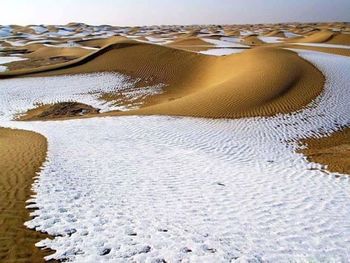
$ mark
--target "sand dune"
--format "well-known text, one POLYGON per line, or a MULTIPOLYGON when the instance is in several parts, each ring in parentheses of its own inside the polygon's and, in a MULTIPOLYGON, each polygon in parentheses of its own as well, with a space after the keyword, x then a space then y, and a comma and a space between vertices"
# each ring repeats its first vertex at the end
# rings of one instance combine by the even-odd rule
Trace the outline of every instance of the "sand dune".
POLYGON ((85 40, 78 41, 76 42, 84 46, 96 48, 101 48, 108 45, 113 44, 119 41, 127 39, 125 38, 127 37, 118 36, 114 36, 109 38, 104 38, 85 40))
MULTIPOLYGON (((218 118, 233 118, 257 116, 269 116, 278 113, 287 113, 300 109, 313 100, 323 90, 324 78, 320 71, 293 52, 282 48, 291 48, 308 49, 349 56, 350 49, 291 45, 293 42, 306 43, 320 43, 350 45, 349 35, 331 31, 331 27, 340 28, 342 33, 347 30, 343 24, 316 25, 307 25, 296 29, 292 25, 285 28, 292 32, 303 34, 305 36, 291 39, 285 44, 277 44, 270 47, 259 47, 266 44, 257 37, 267 31, 267 37, 286 37, 280 25, 265 28, 261 25, 245 25, 240 28, 244 33, 243 42, 252 46, 259 46, 240 54, 221 57, 206 56, 185 50, 201 50, 202 46, 213 48, 214 45, 204 41, 197 35, 208 35, 208 38, 219 39, 224 29, 226 36, 239 36, 241 31, 234 27, 223 27, 215 26, 204 28, 193 26, 181 28, 181 32, 172 33, 175 41, 167 46, 161 46, 127 40, 119 34, 146 39, 178 30, 173 28, 161 30, 155 27, 148 30, 142 27, 124 28, 118 33, 118 29, 113 29, 116 36, 104 38, 93 34, 97 29, 88 32, 84 24, 73 23, 66 26, 40 27, 13 27, 14 34, 21 33, 41 35, 46 29, 60 34, 50 36, 50 40, 60 41, 56 44, 64 44, 69 40, 86 47, 100 48, 96 51, 77 47, 53 47, 40 44, 33 44, 22 47, 12 47, 12 52, 20 49, 29 60, 21 63, 22 69, 0 74, 0 78, 31 76, 51 76, 99 72, 120 72, 130 76, 131 81, 138 80, 139 89, 162 83, 164 92, 155 92, 145 99, 142 108, 125 112, 116 111, 100 114, 100 116, 139 115, 164 115, 218 118), (44 66, 51 59, 59 64, 44 66), (93 39, 81 40, 90 35, 93 39), (40 68, 30 69, 34 64, 40 68), (63 60, 54 60, 59 56, 63 60), (79 37, 74 34, 82 33, 79 37)), ((0 218, 1 227, 0 234, 4 239, 0 240, 0 261, 16 261, 23 260, 40 261, 44 253, 39 252, 31 245, 43 236, 18 227, 28 218, 24 208, 24 200, 28 198, 29 186, 35 173, 45 157, 46 145, 45 139, 39 135, 29 132, 8 130, 0 128, 0 148, 5 157, 0 160, 0 178, 3 182, 4 191, 0 191, 2 204, 0 218), (9 171, 17 176, 9 178, 9 171)), ((313 161, 324 163, 332 163, 331 170, 348 172, 348 158, 343 158, 349 151, 347 141, 349 136, 348 130, 320 141, 307 140, 310 149, 303 151, 313 161)), ((259 129, 251 129, 254 138, 259 138, 256 143, 265 143, 266 147, 260 153, 264 158, 272 145, 281 143, 281 140, 272 140, 271 131, 275 132, 275 137, 282 139, 289 138, 289 131, 293 131, 293 115, 277 121, 268 123, 260 119, 259 129), (286 134, 280 128, 281 122, 286 125, 286 134), (265 139, 271 140, 275 143, 267 146, 265 139), (261 125, 266 128, 265 133, 261 133, 261 125)), ((75 107, 64 104, 44 105, 30 112, 26 119, 52 119, 57 117, 74 118, 81 117, 83 110, 89 117, 94 116, 97 110, 87 105, 70 103, 75 107)), ((237 131, 241 129, 239 142, 244 142, 247 130, 245 125, 238 125, 233 129, 216 129, 230 131, 228 136, 214 144, 221 151, 236 152, 237 165, 229 166, 227 179, 232 180, 232 168, 242 165, 242 157, 235 147, 227 148, 227 141, 231 142, 232 130, 237 131)), ((204 135, 198 137, 198 132, 189 133, 196 141, 199 137, 198 153, 203 150, 202 138, 210 142, 216 135, 215 124, 208 133, 201 129, 204 135)), ((159 131, 159 123, 149 126, 153 118, 163 121, 163 117, 148 117, 139 134, 143 135, 159 131)), ((265 167, 271 176, 271 160, 267 159, 252 173, 257 176, 250 185, 261 179, 261 167, 265 167)), ((307 118, 296 118, 301 131, 306 126, 313 126, 315 134, 319 132, 307 118)), ((100 98, 113 101, 120 94, 113 94, 114 90, 108 90, 100 98)), ((116 118, 122 120, 120 128, 130 127, 130 131, 134 131, 135 126, 125 118, 116 118)), ((178 137, 159 132, 154 138, 174 138, 174 144, 179 145, 178 137)), ((244 147, 245 160, 251 159, 250 149, 256 149, 256 144, 252 143, 249 147, 244 147)), ((310 58, 319 56, 322 61, 321 66, 333 58, 309 53, 310 58)), ((96 118, 82 121, 107 123, 110 118, 100 119, 96 118)), ((305 178, 303 157, 297 156, 303 165, 299 178, 305 178)), ((309 111, 308 117, 318 120, 327 114, 312 115, 309 111)), ((243 172, 235 175, 241 178, 244 187, 247 177, 243 172)), ((111 141, 101 134, 101 142, 109 145, 111 141)), ((290 166, 288 176, 295 179, 294 168, 290 166)), ((177 133, 173 126, 166 126, 166 131, 177 133)), ((188 126, 191 130, 192 120, 182 128, 185 133, 188 126)), ((34 123, 17 123, 31 128, 34 123)), ((284 194, 285 180, 279 179, 284 194)), ((105 34, 109 36, 112 27, 107 26, 105 34)), ((77 141, 83 137, 76 134, 72 141, 77 141)), ((270 155, 277 159, 281 157, 273 151, 270 155)), ((76 124, 80 131, 84 131, 78 120, 76 124)), ((315 192, 302 191, 302 195, 306 192, 314 197, 315 192)), ((136 123, 141 124, 137 117, 131 117, 136 123)), ((111 140, 115 139, 115 133, 111 130, 111 140)), ((285 159, 281 158, 278 164, 285 164, 285 159)), ((218 176, 223 172, 216 166, 218 176)), ((52 129, 61 136, 64 132, 52 129)), ((73 147, 73 143, 67 144, 66 149, 73 147)), ((246 120, 232 120, 238 124, 246 120)), ((295 209, 291 208, 291 216, 295 215, 295 209)), ((249 200, 254 207, 256 199, 249 200)), ((185 135, 180 141, 188 142, 185 135)), ((11 47, 7 42, 3 42, 3 46, 11 47)), ((141 143, 144 137, 136 136, 141 143)), ((101 124, 91 129, 97 131, 101 124)), ((117 120, 109 127, 116 127, 117 120)), ((266 194, 265 188, 261 188, 261 193, 266 194)), ((21 37, 13 40, 21 43, 21 37)), ((46 121, 44 125, 56 125, 46 121)), ((269 185, 275 174, 267 181, 269 185)), ((221 121, 212 119, 212 124, 221 121)), ((99 138, 95 134, 91 134, 92 138, 99 138)), ((63 122, 68 128, 70 122, 63 122)), ((207 202, 206 208, 214 202, 207 202)), ((164 117, 164 122, 168 123, 168 118, 164 117)), ((133 132, 125 132, 128 137, 133 132)), ((308 132, 303 138, 313 134, 308 132)), ((212 157, 208 161, 217 162, 212 157)), ((296 183, 296 191, 301 184, 296 183)), ((305 189, 309 189, 309 185, 305 183, 305 189)), ((340 108, 341 105, 329 103, 340 108)), ((327 181, 325 190, 330 186, 327 181)), ((117 143, 124 143, 118 138, 117 143)), ((308 224, 316 222, 311 219, 308 224)), ((317 125, 323 122, 314 121, 317 125)), ((198 125, 197 121, 193 121, 194 125, 198 125)), ((92 148, 92 153, 98 152, 92 148)), ((315 203, 320 203, 316 197, 315 203)), ((337 230, 337 224, 332 225, 337 230)), ((179 189, 176 181, 175 187, 179 189)), ((232 165, 232 160, 227 164, 232 165)), ((132 160, 127 156, 126 160, 132 160)), ((223 203, 219 200, 218 205, 223 203)))
POLYGON ((329 30, 320 30, 322 31, 313 32, 309 35, 305 37, 291 38, 293 39, 286 40, 286 42, 303 43, 326 43, 333 44, 346 45, 350 45, 350 34, 339 33, 333 32, 329 30))
POLYGON ((350 45, 350 34, 338 33, 336 34, 334 34, 332 38, 328 41, 327 42, 327 43, 332 44, 346 45, 350 45))
POLYGON ((186 46, 184 47, 193 46, 213 46, 213 44, 207 42, 198 37, 187 37, 185 38, 180 38, 167 45, 167 46, 174 47, 181 47, 186 46))
POLYGON ((248 51, 241 54, 219 58, 215 62, 207 61, 208 65, 200 68, 207 73, 202 79, 198 78, 187 85, 192 87, 189 94, 180 98, 138 110, 137 114, 160 114, 194 116, 218 118, 222 117, 229 118, 248 116, 256 116, 271 115, 280 112, 289 112, 300 108, 312 100, 323 88, 323 75, 312 66, 299 58, 296 54, 281 50, 262 48, 248 51))
POLYGON ((33 182, 33 178, 45 159, 47 146, 45 137, 33 132, 0 128, 0 147, 1 151, 0 166, 0 258, 0 262, 44 262, 43 257, 49 254, 49 251, 43 251, 33 245, 47 236, 43 234, 28 229, 22 224, 30 219, 29 212, 25 207, 25 203, 30 197, 32 193, 30 189, 33 182))
POLYGON ((93 51, 91 50, 78 47, 55 47, 41 46, 34 51, 30 53, 25 55, 25 57, 32 58, 47 58, 63 56, 76 58, 84 56, 91 53, 93 51))
POLYGON ((350 56, 350 49, 326 47, 318 46, 297 45, 296 45, 291 44, 289 45, 285 45, 285 47, 295 49, 311 50, 319 52, 321 52, 338 55, 346 56, 350 56))
POLYGON ((31 44, 17 49, 23 54, 23 58, 29 59, 24 61, 18 62, 13 62, 6 65, 11 71, 20 70, 27 70, 32 68, 36 68, 40 67, 44 65, 51 65, 58 64, 79 58, 87 55, 93 52, 94 50, 77 47, 58 47, 48 46, 41 44, 31 44))
MULTIPOLYGON (((35 219, 29 222, 28 226, 62 235, 53 241, 44 241, 39 244, 58 250, 53 257, 59 259, 67 258, 80 262, 91 258, 96 262, 107 260, 134 261, 163 259, 170 262, 178 258, 198 261, 225 262, 230 258, 259 260, 262 256, 265 261, 304 260, 324 261, 336 257, 338 261, 346 261, 350 243, 346 241, 349 235, 348 220, 350 212, 348 205, 349 180, 345 177, 337 178, 335 174, 326 175, 321 165, 307 162, 303 156, 295 153, 299 139, 331 131, 349 123, 349 117, 347 93, 349 60, 344 57, 302 51, 300 55, 316 64, 327 78, 323 95, 309 107, 295 114, 275 116, 271 118, 257 118, 230 120, 211 120, 188 118, 150 117, 105 118, 60 122, 7 122, 6 125, 33 130, 46 135, 49 141, 49 160, 35 188, 39 195, 34 200, 42 208, 35 219), (91 225, 91 217, 96 218, 96 224, 91 225), (251 249, 246 250, 247 241, 251 249), (73 214, 75 221, 69 220, 73 214)), ((3 88, 12 94, 12 90, 6 83, 14 85, 20 81, 30 84, 33 78, 2 81, 3 88)), ((2 106, 11 105, 2 95, 2 106)), ((30 94, 29 101, 36 97, 30 94)))
POLYGON ((275 30, 270 32, 264 35, 267 37, 279 37, 284 38, 286 37, 283 31, 275 30))
POLYGON ((348 174, 350 174, 350 127, 343 130, 332 134, 326 137, 322 138, 311 138, 301 141, 308 147, 299 151, 306 155, 310 161, 323 164, 327 166, 327 170, 333 172, 348 174))
POLYGON ((263 41, 259 39, 257 35, 250 35, 243 37, 241 42, 244 44, 248 45, 252 45, 252 46, 264 44, 264 42, 263 41))
MULTIPOLYGON (((132 111, 126 114, 159 114, 193 116, 220 118, 231 118, 247 116, 269 115, 296 110, 308 103, 321 92, 323 84, 323 76, 315 67, 300 58, 294 52, 273 48, 257 48, 242 53, 224 57, 212 57, 176 49, 131 41, 122 41, 81 59, 58 66, 47 67, 33 71, 18 71, 17 74, 40 72, 32 76, 47 76, 67 74, 90 73, 98 71, 111 71, 120 72, 135 78, 140 78, 154 84, 162 83, 167 85, 163 94, 151 97, 146 102, 143 109, 132 111)), ((9 75, 17 73, 13 72, 9 75)))
POLYGON ((238 30, 226 30, 225 33, 226 36, 231 37, 229 36, 233 36, 235 37, 240 36, 240 31, 238 30))

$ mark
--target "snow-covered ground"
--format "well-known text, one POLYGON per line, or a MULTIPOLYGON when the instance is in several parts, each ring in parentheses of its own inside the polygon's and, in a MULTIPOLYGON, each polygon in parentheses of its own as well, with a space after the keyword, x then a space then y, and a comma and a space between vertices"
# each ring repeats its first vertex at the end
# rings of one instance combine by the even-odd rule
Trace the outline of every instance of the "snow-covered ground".
MULTIPOLYGON (((73 75, 69 76, 53 77, 25 78, 1 80, 0 85, 0 120, 6 120, 10 119, 15 115, 19 115, 29 109, 37 107, 38 105, 70 101, 78 101, 92 106, 101 109, 101 112, 112 110, 126 110, 129 108, 123 105, 116 105, 111 102, 106 102, 100 99, 102 93, 115 92, 119 92, 124 99, 131 100, 131 96, 137 99, 157 94, 162 93, 162 85, 158 85, 139 88, 134 87, 135 82, 121 74, 111 73, 95 73, 93 74, 73 75)), ((131 104, 130 108, 134 108, 140 105, 131 104)))
MULTIPOLYGON (((35 194, 28 207, 39 207, 33 214, 37 216, 27 223, 28 227, 35 228, 58 236, 51 240, 44 240, 39 244, 58 251, 51 257, 59 259, 67 258, 76 262, 193 262, 347 262, 350 257, 350 181, 349 177, 326 172, 321 165, 307 162, 304 156, 295 153, 299 139, 331 132, 350 123, 350 102, 348 98, 350 78, 350 59, 346 57, 301 50, 300 55, 316 65, 327 76, 324 93, 306 108, 298 112, 266 118, 252 118, 232 120, 220 120, 168 117, 112 117, 56 122, 10 122, 7 114, 0 122, 0 126, 19 128, 36 131, 47 137, 49 143, 48 158, 34 186, 35 194)), ((41 92, 25 90, 26 82, 32 87, 36 79, 0 80, 0 106, 4 112, 13 112, 12 104, 17 103, 9 87, 16 86, 26 94, 26 107, 30 107, 41 92)), ((86 82, 103 83, 96 76, 86 82)), ((71 94, 68 88, 64 88, 59 94, 71 94)), ((47 83, 56 82, 58 78, 47 79, 47 83)), ((52 97, 59 95, 50 91, 52 97)))
POLYGON ((29 27, 32 28, 35 32, 37 34, 41 34, 47 32, 48 32, 48 30, 45 26, 39 25, 37 26, 33 26, 29 27))
POLYGON ((217 48, 215 49, 211 49, 203 51, 200 51, 199 53, 207 55, 217 56, 232 55, 230 54, 240 53, 248 49, 240 48, 234 48, 236 49, 230 48, 217 48))
POLYGON ((303 35, 293 33, 288 31, 284 31, 284 35, 288 38, 299 37, 303 35))
POLYGON ((0 27, 0 37, 5 38, 11 36, 12 32, 12 30, 11 26, 4 26, 0 27))
POLYGON ((259 36, 258 38, 262 41, 266 43, 280 43, 282 42, 284 38, 278 37, 273 37, 259 36))
POLYGON ((294 43, 292 44, 299 45, 309 46, 316 47, 333 48, 339 48, 346 49, 350 49, 350 46, 348 45, 329 44, 321 43, 294 43))
POLYGON ((148 36, 144 37, 150 42, 154 44, 164 45, 172 43, 174 39, 172 38, 166 37, 168 38, 159 37, 159 38, 148 36))
POLYGON ((20 57, 10 56, 0 56, 0 65, 3 64, 12 63, 10 62, 20 61, 27 60, 27 58, 20 57))
POLYGON ((202 40, 209 43, 214 45, 218 48, 242 48, 249 47, 249 46, 241 44, 231 41, 223 40, 219 40, 207 38, 202 38, 202 40))
POLYGON ((2 65, 4 64, 11 63, 11 62, 27 60, 27 58, 18 57, 14 56, 0 56, 0 72, 4 72, 7 71, 7 66, 2 65))

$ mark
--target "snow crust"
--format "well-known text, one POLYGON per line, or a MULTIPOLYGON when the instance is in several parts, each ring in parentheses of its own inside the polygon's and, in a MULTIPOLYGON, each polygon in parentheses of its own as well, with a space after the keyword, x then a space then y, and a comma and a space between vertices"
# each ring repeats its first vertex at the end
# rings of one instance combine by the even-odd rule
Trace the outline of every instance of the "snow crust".
MULTIPOLYGON (((314 64, 325 74, 326 81, 324 93, 306 108, 295 113, 266 118, 254 118, 231 120, 220 120, 168 117, 137 117, 101 118, 55 122, 12 122, 5 118, 0 121, 1 126, 19 128, 36 131, 47 137, 49 143, 48 158, 34 185, 35 195, 28 203, 28 207, 37 208, 34 219, 25 224, 29 227, 58 236, 51 240, 43 240, 38 244, 58 251, 54 255, 46 258, 66 259, 76 262, 165 262, 272 262, 347 262, 350 257, 350 181, 349 177, 326 172, 321 165, 307 162, 304 156, 295 153, 298 139, 329 133, 350 124, 350 102, 348 98, 350 78, 350 59, 345 57, 300 50, 300 55, 314 64)), ((0 80, 0 104, 3 111, 13 112, 14 96, 21 90, 26 93, 27 107, 34 102, 38 92, 26 91, 26 84, 41 83, 42 79, 0 80), (17 93, 10 93, 14 86, 18 87, 17 93)), ((52 98, 60 96, 50 91, 52 98)), ((63 87, 62 93, 71 92, 63 87)), ((53 80, 46 79, 48 85, 53 80)))
POLYGON ((206 38, 202 38, 204 41, 215 45, 216 47, 221 48, 234 48, 236 47, 241 48, 248 47, 248 46, 241 44, 224 40, 219 40, 206 38))
POLYGON ((12 57, 7 56, 3 56, 1 57, 0 55, 0 65, 3 64, 12 63, 10 62, 20 61, 27 60, 27 58, 20 57, 10 56, 12 57))
POLYGON ((285 36, 288 38, 299 37, 303 35, 293 33, 288 31, 284 31, 285 36))
POLYGON ((0 37, 4 37, 2 38, 8 37, 12 34, 12 30, 11 26, 0 26, 0 37))
POLYGON ((282 42, 284 38, 278 37, 269 37, 259 36, 258 38, 264 42, 267 43, 278 43, 282 42))
POLYGON ((203 51, 200 51, 199 53, 207 55, 217 56, 232 55, 230 54, 240 53, 248 49, 243 49, 235 48, 237 49, 229 48, 218 48, 216 49, 211 49, 203 51))
POLYGON ((321 43, 294 43, 292 44, 300 45, 309 46, 320 47, 331 48, 335 48, 350 49, 350 46, 348 45, 329 44, 321 43))
POLYGON ((159 38, 155 37, 148 36, 144 37, 150 42, 154 44, 164 45, 169 44, 173 42, 173 38, 165 37, 167 38, 163 37, 159 38))
POLYGON ((35 32, 37 34, 41 34, 49 31, 48 30, 45 26, 37 25, 39 26, 33 26, 29 27, 32 28, 35 32))
POLYGON ((162 93, 161 85, 138 88, 134 87, 135 81, 131 81, 127 76, 121 74, 109 73, 95 73, 89 74, 53 77, 26 78, 3 80, 0 83, 0 120, 6 120, 11 119, 14 115, 18 115, 38 106, 38 105, 70 101, 75 101, 87 104, 97 108, 101 109, 101 112, 112 110, 127 110, 131 108, 137 108, 140 104, 133 104, 129 96, 133 96, 134 100, 157 94, 162 93), (100 99, 101 93, 116 92, 121 93, 121 98, 130 100, 130 105, 127 107, 120 101, 119 105, 111 102, 108 103, 100 99))
POLYGON ((3 64, 11 63, 11 62, 27 60, 27 58, 18 57, 14 56, 8 57, 9 56, 5 56, 1 57, 0 55, 0 72, 4 72, 8 70, 7 66, 3 66, 3 64))

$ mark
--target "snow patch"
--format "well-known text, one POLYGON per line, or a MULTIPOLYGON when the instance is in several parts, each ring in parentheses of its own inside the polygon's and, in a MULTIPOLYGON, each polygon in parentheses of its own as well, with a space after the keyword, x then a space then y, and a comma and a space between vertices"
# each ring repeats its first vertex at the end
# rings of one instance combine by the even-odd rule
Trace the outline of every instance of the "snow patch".
MULTIPOLYGON (((130 93, 135 92, 134 82, 124 75, 112 73, 94 73, 96 74, 72 75, 68 76, 28 78, 1 80, 0 87, 0 120, 9 120, 14 116, 25 112, 29 109, 35 108, 38 105, 70 101, 74 101, 90 105, 101 110, 101 112, 112 110, 120 110, 120 105, 110 102, 106 102, 100 99, 101 94, 109 92, 119 92, 130 93)), ((162 92, 161 85, 146 87, 139 88, 137 95, 145 98, 162 92)), ((128 107, 122 106, 124 110, 136 109, 140 104, 134 105, 133 104, 128 107)))
MULTIPOLYGON (((51 240, 46 239, 38 244, 58 251, 54 255, 46 258, 67 259, 76 262, 163 262, 189 261, 196 262, 224 262, 239 261, 260 262, 323 261, 346 262, 350 256, 350 232, 349 223, 350 214, 349 177, 326 172, 321 165, 307 162, 303 155, 294 153, 301 138, 329 133, 350 124, 350 102, 348 98, 350 78, 350 60, 345 57, 306 51, 301 51, 300 55, 314 64, 325 74, 326 80, 324 93, 306 108, 295 113, 266 118, 253 118, 230 120, 158 117, 141 117, 99 118, 58 122, 11 122, 3 120, 0 125, 36 131, 48 137, 49 145, 47 161, 34 186, 35 194, 27 207, 40 208, 31 214, 37 216, 25 225, 58 236, 51 240)), ((35 83, 39 84, 45 80, 21 79, 0 81, 0 105, 7 112, 13 112, 13 101, 20 91, 26 93, 24 100, 37 98, 30 93, 35 83), (18 87, 18 92, 10 93, 14 87, 18 87), (32 87, 27 90, 27 83, 32 87)), ((60 96, 49 88, 51 100, 60 96)), ((79 82, 84 84, 92 81, 80 77, 79 82)), ((27 107, 35 101, 25 102, 27 107)), ((71 89, 80 87, 69 84, 71 89)))
POLYGON ((13 56, 9 57, 0 57, 0 65, 3 64, 5 64, 13 62, 27 60, 27 58, 20 57, 16 57, 13 56))
POLYGON ((230 55, 233 54, 240 53, 246 50, 247 49, 243 49, 223 48, 219 48, 215 49, 211 49, 203 51, 200 51, 199 53, 207 55, 218 56, 230 55))
POLYGON ((341 45, 333 44, 317 43, 293 43, 293 45, 300 45, 305 46, 318 47, 331 48, 335 48, 350 49, 350 46, 348 45, 341 45))
POLYGON ((266 43, 280 43, 282 42, 284 38, 278 37, 269 37, 259 36, 258 38, 262 41, 266 43))
POLYGON ((240 43, 235 43, 227 41, 212 39, 206 38, 201 39, 204 41, 212 44, 219 48, 228 48, 233 47, 231 48, 238 47, 247 47, 246 45, 238 44, 240 43))

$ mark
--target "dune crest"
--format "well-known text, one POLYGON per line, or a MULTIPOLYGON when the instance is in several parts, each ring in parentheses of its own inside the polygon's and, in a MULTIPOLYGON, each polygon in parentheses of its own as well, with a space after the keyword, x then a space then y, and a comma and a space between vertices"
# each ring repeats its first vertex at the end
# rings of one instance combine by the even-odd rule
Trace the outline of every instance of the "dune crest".
POLYGON ((218 118, 233 118, 251 116, 266 116, 298 110, 307 104, 321 92, 324 80, 322 75, 314 66, 300 58, 295 52, 269 47, 260 47, 242 53, 229 56, 219 57, 206 56, 192 52, 128 40, 118 42, 77 60, 59 65, 45 67, 29 71, 15 71, 9 74, 23 74, 36 73, 31 76, 46 76, 88 73, 107 71, 119 72, 135 78, 139 78, 153 84, 162 83, 167 85, 164 93, 148 98, 142 109, 137 110, 126 113, 107 113, 110 114, 157 114, 191 116, 218 118))
POLYGON ((331 44, 346 45, 350 45, 350 34, 339 33, 328 30, 323 30, 319 31, 313 32, 312 33, 306 36, 302 37, 293 38, 286 40, 286 42, 301 43, 324 43, 331 44))

